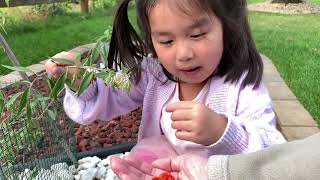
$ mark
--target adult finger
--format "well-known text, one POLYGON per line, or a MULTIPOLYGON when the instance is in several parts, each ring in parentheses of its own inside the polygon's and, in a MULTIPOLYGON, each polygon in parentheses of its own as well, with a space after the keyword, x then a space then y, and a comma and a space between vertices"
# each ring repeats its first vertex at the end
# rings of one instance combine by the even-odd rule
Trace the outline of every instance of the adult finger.
POLYGON ((144 173, 150 175, 152 175, 153 166, 149 164, 137 159, 130 156, 125 156, 124 159, 128 164, 144 173))
POLYGON ((183 165, 183 160, 184 156, 180 156, 182 155, 174 157, 159 159, 154 161, 152 164, 155 168, 163 170, 169 172, 180 172, 183 165))
POLYGON ((112 157, 111 160, 111 167, 115 174, 117 174, 119 176, 127 175, 131 177, 145 177, 145 174, 137 169, 133 167, 124 160, 118 157, 112 157))
POLYGON ((122 173, 118 174, 120 175, 116 175, 122 180, 152 180, 152 176, 142 176, 130 175, 122 173))

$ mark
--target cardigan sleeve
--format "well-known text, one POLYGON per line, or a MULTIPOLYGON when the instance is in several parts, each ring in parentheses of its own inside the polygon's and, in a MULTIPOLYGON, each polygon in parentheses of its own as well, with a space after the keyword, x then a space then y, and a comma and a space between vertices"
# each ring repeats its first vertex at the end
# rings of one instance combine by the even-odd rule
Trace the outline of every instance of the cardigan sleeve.
POLYGON ((102 79, 98 79, 89 86, 87 90, 79 97, 71 90, 66 86, 66 93, 64 99, 64 108, 67 115, 73 120, 78 123, 86 125, 91 123, 97 119, 106 121, 118 116, 125 114, 143 105, 143 101, 144 95, 147 87, 148 81, 148 72, 145 61, 143 61, 142 66, 141 78, 140 81, 132 86, 129 92, 121 91, 105 85, 102 79))
POLYGON ((229 113, 223 114, 228 118, 228 123, 224 133, 220 139, 216 143, 210 146, 217 152, 222 152, 222 154, 233 154, 253 152, 270 146, 274 144, 278 144, 286 142, 286 141, 280 132, 276 128, 276 123, 275 114, 273 111, 272 106, 271 99, 266 88, 262 82, 257 89, 253 89, 253 86, 248 86, 240 90, 236 101, 236 110, 233 115, 227 114, 229 113))

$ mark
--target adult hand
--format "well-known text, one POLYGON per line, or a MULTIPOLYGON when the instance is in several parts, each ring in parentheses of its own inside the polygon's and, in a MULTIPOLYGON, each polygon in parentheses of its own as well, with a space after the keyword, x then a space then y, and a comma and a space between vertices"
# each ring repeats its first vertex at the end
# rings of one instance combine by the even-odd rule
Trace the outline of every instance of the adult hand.
POLYGON ((172 121, 172 128, 176 129, 176 137, 179 139, 193 142, 199 144, 206 145, 210 145, 218 141, 223 134, 227 125, 227 119, 223 116, 213 111, 203 104, 197 102, 187 101, 183 101, 175 103, 169 104, 166 108, 166 112, 172 112, 171 117, 172 121))
MULTIPOLYGON (((55 61, 50 59, 45 64, 45 68, 47 73, 49 77, 51 77, 55 79, 59 78, 62 73, 66 70, 67 65, 64 64, 60 62, 55 61)), ((64 59, 71 61, 75 61, 76 57, 76 54, 69 52, 62 52, 53 56, 53 58, 57 58, 64 59)), ((71 79, 73 75, 74 73, 75 75, 76 69, 74 68, 68 68, 68 78, 71 79)))
POLYGON ((208 159, 202 157, 194 154, 184 154, 179 156, 168 158, 155 160, 152 164, 153 168, 153 174, 157 174, 162 171, 161 170, 169 172, 174 176, 176 180, 201 180, 208 179, 208 159))
POLYGON ((114 173, 122 180, 143 180, 152 179, 152 171, 153 167, 149 164, 145 162, 141 161, 137 159, 133 160, 129 160, 127 156, 123 159, 115 156, 111 158, 111 167, 114 173))
POLYGON ((165 136, 161 135, 162 136, 155 136, 143 139, 131 150, 129 154, 122 159, 116 157, 112 157, 112 161, 111 166, 114 172, 122 179, 130 179, 134 180, 136 176, 138 180, 146 179, 150 179, 154 176, 158 176, 162 171, 158 171, 154 169, 151 165, 152 162, 158 159, 177 156, 177 154, 171 145, 167 140, 165 136))
MULTIPOLYGON (((148 163, 135 158, 131 156, 127 156, 122 159, 118 157, 115 156, 111 158, 111 167, 115 174, 122 180, 153 180, 154 177, 160 177, 164 175, 162 174, 168 172, 154 167, 152 165, 148 163)), ((178 172, 169 172, 171 176, 176 180, 178 176, 178 172)))

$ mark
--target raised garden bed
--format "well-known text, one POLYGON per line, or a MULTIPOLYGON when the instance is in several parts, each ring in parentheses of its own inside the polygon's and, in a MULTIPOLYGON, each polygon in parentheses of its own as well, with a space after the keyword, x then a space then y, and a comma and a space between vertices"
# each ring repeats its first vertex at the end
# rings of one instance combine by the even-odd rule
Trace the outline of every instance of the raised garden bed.
MULTIPOLYGON (((124 116, 120 116, 114 119, 107 122, 98 120, 91 124, 86 126, 74 123, 75 132, 75 136, 77 141, 77 146, 78 152, 91 151, 100 148, 108 148, 118 144, 122 144, 130 142, 136 142, 139 127, 141 118, 141 107, 131 112, 124 116)), ((15 93, 24 91, 25 89, 24 85, 21 85, 3 89, 6 97, 10 96, 15 93)), ((49 94, 47 85, 44 80, 39 80, 35 83, 34 87, 43 93, 47 95, 49 94)), ((63 126, 66 120, 66 116, 64 112, 60 112, 59 119, 59 124, 64 128, 69 128, 63 126)), ((10 113, 6 110, 3 117, 0 120, 1 124, 7 119, 10 113)), ((69 118, 67 121, 71 121, 69 118)))
MULTIPOLYGON (((64 112, 61 104, 58 104, 61 106, 60 110, 57 114, 58 118, 58 129, 60 129, 66 139, 66 143, 70 146, 76 157, 78 159, 89 156, 98 156, 102 158, 112 154, 127 152, 134 146, 137 140, 137 136, 141 118, 141 108, 135 110, 124 116, 120 116, 107 122, 98 120, 91 124, 86 126, 77 124, 68 118, 64 112)), ((47 159, 52 157, 56 157, 56 154, 64 153, 64 150, 59 143, 51 137, 55 136, 53 129, 46 124, 42 122, 43 118, 38 122, 34 122, 37 124, 43 129, 41 139, 37 139, 37 143, 31 147, 22 147, 23 150, 13 151, 12 156, 16 159, 12 162, 17 165, 22 164, 28 164, 33 165, 29 163, 43 158, 47 159)), ((26 87, 22 85, 11 85, 1 90, 4 92, 5 97, 9 97, 19 92, 23 92, 26 87)), ((33 88, 34 88, 47 96, 49 95, 49 89, 44 79, 39 79, 34 82, 33 88)), ((10 111, 5 110, 0 119, 0 124, 5 124, 9 121, 10 111)), ((26 124, 18 121, 15 123, 10 125, 12 129, 19 129, 26 124)), ((53 158, 57 164, 68 156, 60 158, 53 158)), ((2 139, 6 134, 0 129, 0 139, 2 139)), ((6 144, 1 144, 1 149, 5 148, 6 144)), ((63 96, 59 98, 62 100, 63 96)))

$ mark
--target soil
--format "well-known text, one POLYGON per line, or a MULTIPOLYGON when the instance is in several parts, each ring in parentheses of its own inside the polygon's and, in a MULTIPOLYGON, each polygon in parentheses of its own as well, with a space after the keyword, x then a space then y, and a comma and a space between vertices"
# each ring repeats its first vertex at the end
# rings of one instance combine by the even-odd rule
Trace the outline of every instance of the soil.
POLYGON ((272 3, 269 1, 267 1, 267 2, 255 4, 252 4, 248 5, 248 10, 250 11, 267 12, 285 14, 305 14, 316 13, 320 13, 320 6, 318 5, 307 3, 308 2, 298 3, 286 4, 272 3))
MULTIPOLYGON (((72 122, 72 120, 68 119, 62 109, 59 113, 59 125, 64 133, 70 144, 76 144, 76 151, 78 152, 91 151, 98 148, 107 148, 119 144, 123 144, 129 142, 137 142, 137 136, 141 118, 142 110, 143 109, 139 108, 123 116, 120 116, 108 122, 97 120, 90 125, 80 125, 72 122), (75 136, 76 141, 75 143, 71 142, 75 136), (74 134, 67 134, 71 132, 74 134)), ((41 141, 40 146, 45 148, 35 148, 38 150, 33 150, 29 152, 25 151, 16 152, 16 158, 18 161, 32 159, 48 155, 44 151, 49 151, 56 154, 58 150, 58 142, 53 142, 53 137, 52 129, 46 129, 48 128, 46 124, 41 122, 36 122, 44 129, 45 135, 41 141)), ((25 88, 22 84, 17 86, 13 86, 3 89, 6 98, 18 92, 24 92, 25 88)), ((47 83, 41 79, 35 82, 33 87, 42 93, 48 95, 49 93, 47 83)), ((6 109, 0 118, 0 123, 7 121, 10 114, 6 109)), ((22 126, 22 124, 14 124, 14 128, 18 128, 22 126)), ((4 134, 0 129, 0 137, 4 134)))

